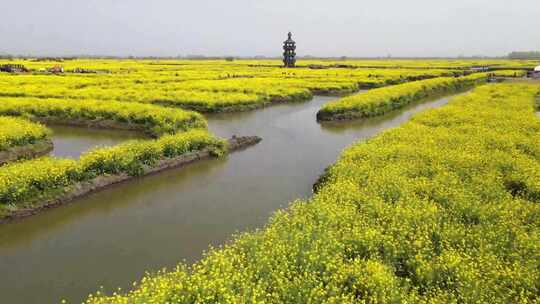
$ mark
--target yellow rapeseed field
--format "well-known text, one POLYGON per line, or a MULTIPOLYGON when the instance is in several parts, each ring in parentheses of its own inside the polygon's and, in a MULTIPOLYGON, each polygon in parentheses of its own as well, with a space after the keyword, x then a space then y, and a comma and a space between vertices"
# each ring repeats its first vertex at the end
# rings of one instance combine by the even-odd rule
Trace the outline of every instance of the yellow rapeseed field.
POLYGON ((538 303, 540 292, 540 222, 540 121, 533 111, 534 100, 540 89, 539 85, 501 84, 480 87, 470 93, 455 99, 447 106, 415 116, 412 121, 398 128, 387 131, 366 143, 356 144, 344 151, 338 162, 328 170, 316 195, 308 201, 294 201, 287 210, 278 211, 263 230, 237 236, 234 242, 220 249, 213 250, 201 261, 190 267, 181 265, 173 270, 146 277, 127 294, 106 295, 98 293, 86 300, 89 304, 144 303, 538 303))
POLYGON ((0 116, 0 151, 4 151, 14 147, 27 145, 48 138, 52 132, 44 126, 38 123, 34 123, 24 119, 13 117, 6 117, 0 116))

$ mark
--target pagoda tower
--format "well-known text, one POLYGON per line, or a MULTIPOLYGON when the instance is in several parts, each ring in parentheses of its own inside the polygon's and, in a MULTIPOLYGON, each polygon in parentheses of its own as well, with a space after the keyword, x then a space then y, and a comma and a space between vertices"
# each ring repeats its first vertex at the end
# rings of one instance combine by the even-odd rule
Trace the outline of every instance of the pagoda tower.
POLYGON ((295 67, 296 59, 296 54, 295 49, 296 51, 296 45, 295 41, 292 40, 292 34, 290 31, 288 34, 288 38, 284 43, 283 47, 284 51, 283 55, 284 57, 283 61, 285 67, 295 67))

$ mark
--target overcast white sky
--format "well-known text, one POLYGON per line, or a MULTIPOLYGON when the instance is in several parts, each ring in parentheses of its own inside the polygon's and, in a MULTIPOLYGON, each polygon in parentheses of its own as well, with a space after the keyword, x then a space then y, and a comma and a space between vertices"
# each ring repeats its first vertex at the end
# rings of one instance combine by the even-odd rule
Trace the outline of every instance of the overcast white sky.
POLYGON ((39 55, 100 55, 171 56, 192 54, 252 56, 256 55, 277 56, 281 55, 281 44, 289 30, 293 32, 299 55, 333 56, 431 56, 484 55, 503 55, 514 50, 540 50, 540 0, 332 0, 195 0, 191 1, 179 0, 0 0, 0 53, 39 55))

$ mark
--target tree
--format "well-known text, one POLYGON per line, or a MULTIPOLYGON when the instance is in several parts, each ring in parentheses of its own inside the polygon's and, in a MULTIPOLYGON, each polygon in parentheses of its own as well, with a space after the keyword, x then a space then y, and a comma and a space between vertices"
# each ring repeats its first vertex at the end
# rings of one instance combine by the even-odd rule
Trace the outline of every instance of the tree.
POLYGON ((513 52, 508 55, 508 58, 511 59, 540 59, 540 52, 538 51, 530 51, 526 52, 513 52))

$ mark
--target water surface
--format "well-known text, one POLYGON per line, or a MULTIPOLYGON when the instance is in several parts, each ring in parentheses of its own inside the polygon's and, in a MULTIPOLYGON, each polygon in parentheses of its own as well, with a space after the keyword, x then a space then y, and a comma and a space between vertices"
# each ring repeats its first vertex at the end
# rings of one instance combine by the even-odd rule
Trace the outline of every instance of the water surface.
POLYGON ((182 260, 191 263, 199 259, 209 245, 217 246, 229 240, 233 233, 264 226, 273 211, 285 207, 293 199, 309 197, 312 193, 312 185, 327 166, 335 161, 342 149, 356 141, 361 141, 407 120, 413 113, 447 103, 448 97, 414 105, 386 116, 349 124, 318 124, 315 119, 317 110, 332 97, 317 97, 309 103, 279 105, 251 112, 209 116, 209 129, 218 135, 226 137, 233 135, 259 135, 264 139, 259 145, 232 154, 225 159, 213 159, 118 185, 80 199, 75 203, 51 210, 21 221, 0 226, 0 289, 1 301, 7 303, 56 303, 63 298, 78 303, 101 285, 108 287, 126 287, 149 271, 155 271, 165 267, 172 267, 182 260))
POLYGON ((80 127, 62 126, 54 125, 52 126, 48 126, 53 132, 52 140, 54 147, 50 154, 53 156, 77 159, 83 153, 97 147, 102 147, 113 146, 130 139, 140 139, 145 138, 143 134, 137 132, 121 130, 95 129, 80 127))

